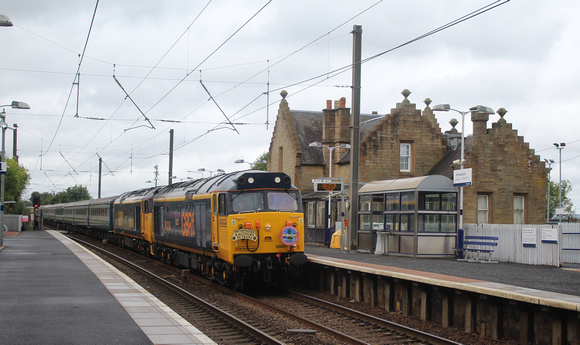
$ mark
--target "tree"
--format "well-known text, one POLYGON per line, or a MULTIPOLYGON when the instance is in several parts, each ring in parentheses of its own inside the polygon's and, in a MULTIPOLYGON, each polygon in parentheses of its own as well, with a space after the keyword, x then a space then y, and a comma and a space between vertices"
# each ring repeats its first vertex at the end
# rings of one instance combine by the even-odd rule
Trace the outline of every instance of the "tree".
POLYGON ((40 205, 44 205, 73 202, 92 199, 92 198, 86 187, 81 185, 76 185, 72 187, 69 187, 64 191, 57 193, 50 193, 46 192, 42 193, 36 192, 31 193, 30 202, 36 197, 40 197, 40 205))
POLYGON ((66 191, 66 196, 68 200, 68 201, 65 202, 70 202, 93 199, 92 198, 88 190, 85 186, 80 185, 76 185, 72 187, 68 187, 66 191))
POLYGON ((6 158, 7 165, 8 165, 4 183, 5 193, 4 197, 5 201, 14 201, 14 204, 9 205, 6 209, 6 213, 13 214, 22 214, 26 213, 26 204, 21 199, 22 193, 28 184, 30 177, 27 169, 19 165, 17 161, 11 158, 6 158))
POLYGON ((260 170, 267 171, 267 164, 268 156, 268 152, 265 152, 257 158, 251 166, 252 169, 255 170, 260 170))
MULTIPOLYGON (((551 219, 554 217, 556 209, 559 205, 559 182, 549 181, 549 201, 550 205, 549 210, 549 218, 551 219)), ((565 210, 565 213, 570 216, 574 214, 575 212, 574 206, 572 202, 568 197, 569 193, 572 191, 572 186, 569 180, 562 180, 562 206, 565 210)))

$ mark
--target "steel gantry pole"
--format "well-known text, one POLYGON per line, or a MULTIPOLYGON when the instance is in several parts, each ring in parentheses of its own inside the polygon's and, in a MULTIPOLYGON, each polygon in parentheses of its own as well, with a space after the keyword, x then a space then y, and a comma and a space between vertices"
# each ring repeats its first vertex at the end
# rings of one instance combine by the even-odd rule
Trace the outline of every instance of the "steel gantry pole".
POLYGON ((358 212, 359 204, 358 200, 359 178, 360 142, 360 107, 361 85, 361 68, 362 46, 362 25, 353 25, 353 51, 352 90, 352 109, 351 132, 351 160, 350 164, 351 172, 350 195, 350 206, 349 223, 347 227, 348 251, 354 249, 358 246, 356 236, 358 229, 358 212))

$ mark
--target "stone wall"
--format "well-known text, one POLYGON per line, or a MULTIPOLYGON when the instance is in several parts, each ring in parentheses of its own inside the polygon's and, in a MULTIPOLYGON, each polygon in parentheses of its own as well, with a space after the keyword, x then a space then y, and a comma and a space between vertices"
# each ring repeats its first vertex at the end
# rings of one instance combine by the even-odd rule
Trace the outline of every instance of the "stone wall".
MULTIPOLYGON (((448 149, 440 129, 429 107, 421 115, 421 110, 416 109, 416 105, 410 102, 407 98, 410 92, 404 89, 403 94, 405 98, 401 103, 397 103, 396 107, 369 133, 361 140, 360 173, 360 181, 365 182, 371 181, 414 177, 427 175, 432 168, 443 158, 448 149), (402 172, 400 168, 400 143, 411 143, 411 166, 409 172, 402 172)), ((425 100, 428 106, 430 100, 425 100)))
POLYGON ((514 196, 524 196, 524 224, 537 224, 545 222, 546 206, 545 188, 547 184, 547 175, 549 170, 535 153, 518 133, 504 118, 506 110, 501 107, 498 111, 500 118, 498 122, 492 124, 492 128, 487 129, 488 114, 480 114, 475 111, 471 113, 473 125, 473 144, 466 154, 465 168, 472 168, 473 185, 464 187, 464 223, 477 223, 477 204, 478 194, 484 194, 488 195, 490 207, 488 219, 488 223, 501 224, 510 224, 514 222, 514 196))
POLYGON ((300 177, 296 174, 302 170, 300 168, 301 164, 300 160, 301 156, 300 145, 286 99, 285 98, 286 94, 284 90, 281 94, 283 98, 280 103, 269 151, 267 166, 267 170, 273 172, 283 172, 290 176, 294 184, 300 185, 300 177))

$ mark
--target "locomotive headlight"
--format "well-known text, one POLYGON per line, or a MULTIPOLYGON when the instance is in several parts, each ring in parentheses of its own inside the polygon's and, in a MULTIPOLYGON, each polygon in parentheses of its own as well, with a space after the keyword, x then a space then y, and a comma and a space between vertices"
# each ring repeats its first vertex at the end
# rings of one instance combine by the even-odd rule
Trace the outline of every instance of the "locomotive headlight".
POLYGON ((268 231, 272 230, 271 229, 271 226, 268 222, 265 226, 265 230, 268 231))

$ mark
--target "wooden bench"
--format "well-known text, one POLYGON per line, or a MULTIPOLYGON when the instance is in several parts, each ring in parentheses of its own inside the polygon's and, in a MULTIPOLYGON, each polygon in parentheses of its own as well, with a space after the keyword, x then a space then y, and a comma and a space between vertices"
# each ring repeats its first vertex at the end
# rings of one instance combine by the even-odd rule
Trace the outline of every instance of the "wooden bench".
POLYGON ((454 248, 455 251, 460 252, 465 252, 464 259, 458 259, 458 261, 478 262, 487 263, 497 263, 498 261, 491 261, 491 255, 494 251, 494 248, 498 246, 498 242, 499 238, 495 236, 465 236, 463 243, 463 247, 454 248))

